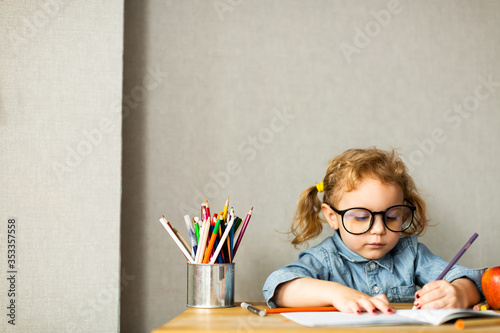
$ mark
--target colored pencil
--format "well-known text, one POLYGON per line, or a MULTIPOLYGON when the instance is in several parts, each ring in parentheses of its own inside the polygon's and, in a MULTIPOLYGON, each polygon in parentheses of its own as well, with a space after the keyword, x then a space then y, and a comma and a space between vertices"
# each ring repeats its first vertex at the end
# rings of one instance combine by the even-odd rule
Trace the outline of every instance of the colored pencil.
POLYGON ((159 220, 160 222, 167 231, 179 248, 190 263, 194 263, 195 262, 191 255, 174 233, 173 229, 167 219, 163 216, 159 220))
POLYGON ((327 306, 329 307, 306 307, 286 308, 274 308, 270 309, 270 308, 264 310, 266 314, 278 313, 293 312, 315 312, 334 311, 338 311, 335 307, 331 306, 327 306))
POLYGON ((204 255, 203 263, 208 263, 212 252, 215 240, 218 234, 218 230, 221 222, 222 221, 221 216, 217 221, 217 222, 212 232, 211 237, 209 243, 205 252, 205 257, 204 255))
POLYGON ((227 222, 227 215, 229 202, 229 198, 228 196, 224 206, 223 214, 223 218, 224 222, 227 222))
POLYGON ((203 203, 201 205, 201 213, 202 219, 204 222, 207 218, 206 205, 207 204, 203 203))
POLYGON ((444 277, 455 264, 475 240, 478 236, 479 235, 475 232, 472 236, 463 247, 446 267, 436 280, 442 280, 444 277))
POLYGON ((237 240, 233 250, 233 258, 236 254, 242 239, 247 227, 253 212, 253 207, 252 207, 247 215, 243 224, 242 229, 240 232, 237 240))
MULTIPOLYGON (((231 262, 232 262, 234 246, 234 234, 235 226, 233 221, 233 225, 231 226, 229 235, 227 240, 229 248, 229 256, 231 259, 230 263, 231 262)), ((237 221, 234 213, 234 209, 232 207, 231 210, 231 215, 234 221, 237 221)))
POLYGON ((204 251, 206 245, 203 241, 205 233, 206 228, 208 227, 207 224, 207 220, 203 220, 200 227, 200 237, 198 242, 198 246, 196 258, 195 257, 196 263, 201 263, 202 259, 203 259, 204 251))
POLYGON ((195 234, 197 242, 199 242, 200 234, 199 223, 197 220, 194 224, 195 230, 195 234))
POLYGON ((200 220, 199 227, 199 236, 197 240, 198 245, 197 250, 195 257, 195 262, 198 263, 199 263, 199 258, 202 246, 201 242, 203 234, 203 224, 200 220))
POLYGON ((208 218, 203 224, 202 229, 202 233, 200 236, 200 241, 198 247, 198 251, 199 257, 197 254, 197 263, 202 263, 203 258, 205 251, 207 243, 207 240, 210 229, 210 222, 211 218, 209 216, 208 218))
POLYGON ((490 309, 488 302, 481 302, 483 303, 476 304, 473 308, 473 310, 478 311, 484 311, 490 309))
POLYGON ((212 226, 213 220, 213 218, 209 218, 207 221, 207 227, 204 232, 204 236, 203 240, 204 246, 204 250, 201 255, 200 260, 200 262, 201 264, 204 258, 204 254, 206 251, 210 237, 210 233, 213 229, 213 224, 212 226))
POLYGON ((227 263, 232 263, 253 213, 253 206, 242 223, 242 218, 235 216, 233 207, 229 207, 229 197, 227 197, 222 211, 215 213, 211 216, 209 203, 208 200, 201 204, 201 210, 202 220, 198 217, 191 218, 189 215, 184 215, 184 221, 189 237, 185 239, 177 229, 173 228, 169 221, 162 215, 160 222, 164 227, 190 263, 202 264, 227 263))
POLYGON ((254 307, 250 304, 245 302, 242 302, 241 305, 241 307, 251 312, 260 316, 265 316, 266 314, 267 313, 263 310, 257 309, 259 308, 254 307))
POLYGON ((186 250, 191 254, 188 243, 185 240, 182 236, 178 231, 178 230, 171 225, 169 221, 165 219, 166 223, 170 229, 174 234, 186 250))
MULTIPOLYGON (((229 235, 226 239, 226 249, 228 256, 228 262, 231 263, 232 261, 232 254, 233 250, 231 246, 231 242, 230 239, 231 235, 232 225, 230 229, 229 235)), ((234 226, 234 221, 233 224, 234 226)))
MULTIPOLYGON (((220 253, 216 256, 216 260, 215 261, 220 264, 223 264, 224 262, 223 258, 222 257, 221 253, 220 253)), ((218 246, 220 241, 220 237, 218 236, 217 235, 214 245, 215 248, 219 247, 218 246)), ((219 230, 220 232, 220 229, 219 230)))
MULTIPOLYGON (((222 258, 224 263, 230 263, 229 251, 228 250, 227 244, 227 240, 229 236, 228 236, 224 239, 221 250, 219 253, 222 258)), ((222 233, 220 238, 222 239, 223 234, 227 231, 225 230, 228 229, 228 225, 226 224, 221 224, 221 231, 222 233)))
POLYGON ((487 304, 481 305, 480 310, 483 311, 489 310, 491 308, 487 302, 485 303, 487 304))
POLYGON ((229 236, 230 252, 230 258, 233 258, 234 256, 234 228, 231 228, 229 236))
POLYGON ((210 217, 211 216, 210 212, 210 208, 209 205, 208 200, 206 200, 205 211, 206 209, 207 217, 210 217))
POLYGON ((185 247, 189 252, 192 256, 192 252, 191 247, 180 233, 176 228, 173 228, 173 230, 176 235, 185 247))
POLYGON ((235 223, 235 228, 234 226, 235 231, 235 235, 237 233, 241 225, 242 219, 238 217, 236 217, 237 221, 235 223))
MULTIPOLYGON (((228 255, 227 252, 226 248, 223 244, 222 246, 222 250, 219 252, 219 256, 222 258, 223 262, 227 262, 228 255)), ((219 230, 219 241, 221 240, 224 233, 226 229, 227 225, 223 223, 222 223, 219 230)), ((218 244, 216 247, 217 248, 218 244)))
POLYGON ((339 311, 335 307, 331 306, 323 307, 306 307, 284 308, 267 308, 263 310, 257 308, 246 302, 242 302, 240 306, 251 312, 260 316, 264 316, 267 314, 272 314, 294 312, 318 312, 335 311, 339 311))
POLYGON ((500 325, 500 318, 486 318, 482 319, 458 319, 455 323, 455 328, 460 330, 465 328, 480 327, 498 325, 500 325))
POLYGON ((212 258, 210 261, 210 264, 214 264, 217 257, 221 251, 222 248, 225 243, 225 241, 227 238, 230 230, 233 224, 234 220, 235 219, 230 217, 230 219, 222 237, 221 238, 212 258))

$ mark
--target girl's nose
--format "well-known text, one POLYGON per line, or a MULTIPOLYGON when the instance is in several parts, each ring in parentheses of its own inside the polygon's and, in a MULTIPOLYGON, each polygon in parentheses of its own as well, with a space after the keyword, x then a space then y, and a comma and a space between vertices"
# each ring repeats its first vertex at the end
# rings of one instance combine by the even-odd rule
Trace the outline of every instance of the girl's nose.
POLYGON ((377 215, 374 217, 374 221, 371 229, 370 230, 371 233, 376 234, 384 234, 386 233, 386 229, 385 225, 383 221, 383 216, 381 215, 377 215))

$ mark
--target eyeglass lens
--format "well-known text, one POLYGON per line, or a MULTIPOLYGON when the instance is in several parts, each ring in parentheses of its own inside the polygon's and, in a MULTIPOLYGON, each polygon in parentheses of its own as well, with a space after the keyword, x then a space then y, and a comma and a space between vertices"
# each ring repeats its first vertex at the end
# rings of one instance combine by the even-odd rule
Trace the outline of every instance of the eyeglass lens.
MULTIPOLYGON (((346 211, 343 217, 343 223, 346 230, 351 233, 356 234, 360 234, 364 233, 370 229, 374 217, 371 211, 361 208, 355 208, 346 211)), ((394 232, 401 232, 407 229, 411 224, 413 217, 412 210, 407 206, 395 206, 386 211, 383 217, 385 225, 388 229, 394 232)))

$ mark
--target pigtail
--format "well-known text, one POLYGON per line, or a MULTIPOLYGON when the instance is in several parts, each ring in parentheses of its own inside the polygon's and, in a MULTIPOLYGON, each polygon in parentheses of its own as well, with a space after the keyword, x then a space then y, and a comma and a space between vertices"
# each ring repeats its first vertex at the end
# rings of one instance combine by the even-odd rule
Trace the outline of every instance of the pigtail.
POLYGON ((323 227, 321 223, 325 222, 318 216, 321 211, 321 202, 318 197, 318 190, 316 186, 311 186, 301 193, 298 200, 296 213, 292 225, 291 232, 295 237, 292 241, 292 243, 295 247, 316 237, 321 233, 323 227))

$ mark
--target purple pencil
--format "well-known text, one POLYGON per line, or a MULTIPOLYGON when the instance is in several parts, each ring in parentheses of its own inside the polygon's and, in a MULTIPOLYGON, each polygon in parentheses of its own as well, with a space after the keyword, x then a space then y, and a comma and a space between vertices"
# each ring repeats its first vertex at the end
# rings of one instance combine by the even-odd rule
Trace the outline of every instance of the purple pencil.
POLYGON ((470 246, 475 240, 478 236, 478 234, 474 233, 470 239, 468 241, 452 260, 438 277, 435 281, 444 279, 443 278, 448 272, 455 264, 470 246))
POLYGON ((242 229, 239 234, 235 245, 233 251, 233 257, 232 259, 234 260, 235 255, 245 232, 247 226, 252 215, 253 207, 252 207, 246 217, 244 222, 243 223, 242 229))

